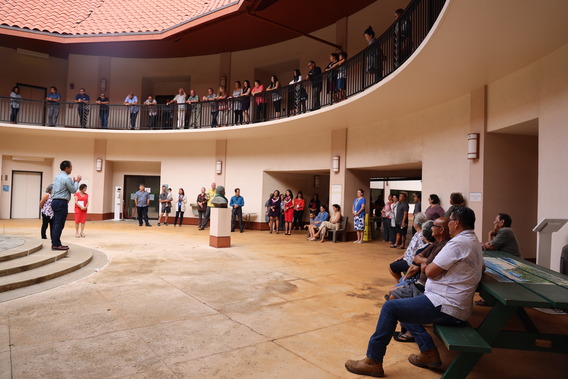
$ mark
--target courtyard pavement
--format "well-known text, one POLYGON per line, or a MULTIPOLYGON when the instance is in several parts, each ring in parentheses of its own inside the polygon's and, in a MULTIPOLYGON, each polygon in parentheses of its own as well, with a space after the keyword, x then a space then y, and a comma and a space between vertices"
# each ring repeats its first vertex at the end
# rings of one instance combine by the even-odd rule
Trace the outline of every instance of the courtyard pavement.
MULTIPOLYGON (((73 222, 68 222, 63 234, 63 243, 75 244, 99 250, 108 256, 109 263, 97 272, 56 288, 0 303, 0 378, 28 379, 33 378, 340 378, 358 378, 344 369, 345 360, 364 358, 368 339, 374 330, 386 291, 395 284, 386 267, 402 253, 379 241, 360 244, 307 242, 305 232, 295 232, 292 236, 256 231, 232 234, 232 247, 223 249, 210 248, 208 231, 198 231, 195 226, 166 226, 140 227, 133 221, 87 222, 85 230, 86 238, 75 239, 73 222)), ((482 358, 469 378, 564 378, 568 365, 568 355, 494 349, 493 353, 482 358)), ((416 344, 391 341, 384 364, 386 375, 393 378, 438 378, 455 356, 436 339, 445 365, 438 371, 417 368, 408 363, 407 355, 418 352, 416 344)), ((0 235, 39 237, 40 220, 0 220, 0 235)), ((530 309, 542 331, 568 333, 567 315, 545 315, 530 309)), ((487 308, 476 307, 471 322, 475 326, 487 312, 487 308)), ((519 327, 514 319, 510 327, 519 327)))

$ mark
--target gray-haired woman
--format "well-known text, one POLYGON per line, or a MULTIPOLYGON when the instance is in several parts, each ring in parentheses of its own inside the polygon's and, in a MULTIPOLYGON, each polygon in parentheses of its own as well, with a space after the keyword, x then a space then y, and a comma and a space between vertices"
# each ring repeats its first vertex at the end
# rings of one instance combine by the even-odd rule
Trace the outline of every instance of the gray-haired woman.
POLYGON ((40 207, 42 216, 41 239, 47 239, 46 231, 48 226, 50 227, 50 232, 51 234, 52 227, 53 211, 51 207, 52 197, 52 193, 53 185, 49 184, 46 189, 46 193, 42 198, 40 202, 40 207))
POLYGON ((422 226, 427 220, 427 216, 421 212, 414 215, 414 226, 417 232, 415 234, 412 238, 404 254, 402 255, 395 261, 389 265, 390 272, 397 282, 402 278, 402 272, 406 272, 410 266, 417 252, 427 246, 427 243, 423 240, 422 226))

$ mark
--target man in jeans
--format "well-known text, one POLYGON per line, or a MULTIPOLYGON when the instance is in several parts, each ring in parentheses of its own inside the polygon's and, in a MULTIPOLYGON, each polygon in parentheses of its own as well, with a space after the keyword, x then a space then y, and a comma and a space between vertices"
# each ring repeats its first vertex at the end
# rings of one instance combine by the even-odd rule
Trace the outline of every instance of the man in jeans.
POLYGON ((139 189, 135 194, 134 200, 137 208, 137 212, 138 216, 139 226, 142 226, 144 221, 147 227, 152 227, 148 220, 148 206, 150 202, 150 195, 145 189, 144 184, 140 184, 139 189))
POLYGON ((61 171, 54 179, 53 186, 52 201, 51 205, 53 212, 53 221, 51 234, 52 240, 52 250, 69 250, 68 246, 62 245, 60 238, 65 225, 65 223, 68 213, 68 203, 71 198, 71 194, 77 193, 79 183, 82 179, 80 175, 71 179, 70 175, 73 168, 71 162, 67 160, 61 162, 60 167, 61 171))
POLYGON ((399 320, 414 337, 420 350, 420 354, 411 354, 407 359, 415 366, 433 368, 441 366, 442 362, 432 338, 422 325, 432 323, 458 325, 466 321, 472 313, 474 293, 480 281, 483 269, 483 256, 480 243, 474 232, 475 214, 469 207, 457 207, 451 215, 448 225, 452 238, 438 254, 431 263, 423 262, 421 268, 428 278, 424 294, 416 297, 390 300, 383 305, 375 332, 370 338, 366 358, 357 361, 349 360, 345 363, 346 370, 356 374, 378 377, 384 377, 383 358, 399 320))
POLYGON ((238 217, 239 223, 240 234, 244 232, 244 225, 242 217, 242 208, 244 205, 244 198, 240 194, 240 189, 236 187, 235 192, 235 196, 232 197, 229 205, 232 209, 232 213, 231 232, 235 232, 236 220, 238 217))

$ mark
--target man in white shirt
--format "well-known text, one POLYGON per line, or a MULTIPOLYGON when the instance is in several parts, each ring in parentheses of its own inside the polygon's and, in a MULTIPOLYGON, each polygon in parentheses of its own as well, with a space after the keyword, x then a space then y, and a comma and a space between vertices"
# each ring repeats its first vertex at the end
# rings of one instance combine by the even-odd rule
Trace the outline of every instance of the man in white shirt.
POLYGON ((421 268, 428 278, 424 295, 410 298, 390 300, 384 304, 380 314, 375 333, 370 338, 366 358, 357 361, 349 360, 345 363, 346 369, 352 373, 377 377, 385 376, 382 364, 386 349, 392 337, 399 320, 414 337, 421 353, 410 355, 408 359, 413 364, 419 367, 435 368, 441 366, 442 362, 432 338, 422 325, 429 323, 457 325, 466 321, 472 313, 474 293, 481 278, 483 267, 483 255, 479 241, 474 232, 475 214, 469 207, 456 207, 449 220, 450 233, 453 237, 429 265, 425 261, 421 268))
POLYGON ((169 105, 173 103, 177 103, 177 113, 178 117, 177 124, 178 129, 180 129, 184 128, 185 120, 185 105, 187 96, 183 88, 179 88, 178 90, 178 94, 174 97, 175 98, 166 104, 169 105))

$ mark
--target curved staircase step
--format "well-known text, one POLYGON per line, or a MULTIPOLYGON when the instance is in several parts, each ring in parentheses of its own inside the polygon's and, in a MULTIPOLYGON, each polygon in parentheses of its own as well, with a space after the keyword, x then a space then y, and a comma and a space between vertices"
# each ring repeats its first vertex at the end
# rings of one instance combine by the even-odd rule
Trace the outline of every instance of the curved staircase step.
POLYGON ((51 251, 50 245, 46 243, 43 249, 33 254, 14 259, 8 261, 0 262, 0 277, 11 275, 21 272, 30 270, 52 263, 67 256, 67 251, 51 251))
MULTIPOLYGON (((70 245, 70 250, 68 251, 67 256, 57 260, 52 263, 36 268, 6 276, 0 277, 0 292, 4 292, 39 283, 64 275, 81 268, 88 264, 92 260, 93 254, 91 249, 75 245, 70 245)), ((52 257, 60 253, 51 252, 52 257)), ((49 254, 52 250, 46 250, 45 254, 49 254)))
POLYGON ((35 239, 22 237, 13 238, 9 237, 3 237, 3 241, 9 240, 13 240, 16 242, 14 247, 6 249, 7 250, 0 251, 0 262, 3 262, 18 258, 27 256, 36 252, 43 248, 43 244, 42 240, 35 239), (17 243, 17 241, 23 241, 23 243, 17 243))

